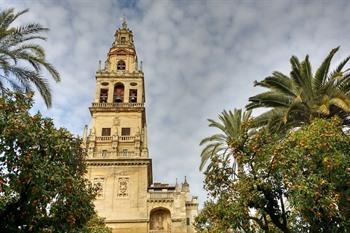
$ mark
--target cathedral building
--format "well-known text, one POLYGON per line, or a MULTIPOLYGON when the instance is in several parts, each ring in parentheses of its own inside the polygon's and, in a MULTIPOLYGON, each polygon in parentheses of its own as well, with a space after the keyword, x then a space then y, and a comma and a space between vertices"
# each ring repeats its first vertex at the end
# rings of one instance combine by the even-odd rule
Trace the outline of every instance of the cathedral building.
POLYGON ((96 73, 96 93, 92 105, 89 109, 92 117, 90 128, 85 127, 83 135, 83 147, 87 152, 88 178, 92 183, 100 185, 100 190, 95 203, 95 207, 99 216, 104 217, 107 225, 112 228, 114 233, 187 233, 194 232, 192 224, 197 213, 198 209, 197 197, 191 196, 189 186, 186 180, 181 184, 172 185, 153 182, 152 160, 149 156, 147 141, 147 129, 145 105, 145 95, 144 74, 138 63, 132 32, 124 21, 115 34, 115 39, 108 53, 104 68, 100 65, 96 73))

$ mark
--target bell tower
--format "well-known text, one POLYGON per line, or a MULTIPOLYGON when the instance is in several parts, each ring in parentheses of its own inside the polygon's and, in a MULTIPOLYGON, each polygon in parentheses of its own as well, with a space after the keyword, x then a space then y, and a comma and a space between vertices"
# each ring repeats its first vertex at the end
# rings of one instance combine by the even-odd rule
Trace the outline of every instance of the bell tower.
POLYGON ((86 125, 83 135, 83 147, 87 150, 88 177, 93 183, 100 185, 100 191, 94 205, 99 215, 106 218, 106 224, 111 225, 123 222, 125 226, 132 223, 136 233, 135 223, 140 223, 140 228, 147 229, 147 191, 152 182, 152 166, 148 154, 145 107, 144 80, 144 74, 138 67, 138 62, 134 44, 132 31, 128 29, 125 19, 121 28, 117 29, 114 41, 107 55, 104 67, 101 67, 101 61, 96 74, 96 91, 95 98, 90 109, 92 120, 89 133, 86 125))
POLYGON ((96 73, 96 92, 92 105, 89 109, 92 117, 90 127, 85 126, 83 136, 82 147, 87 151, 86 160, 88 168, 87 178, 94 184, 98 185, 100 189, 97 198, 94 203, 98 215, 105 218, 106 224, 113 229, 113 233, 193 233, 194 231, 192 224, 193 220, 197 214, 198 206, 197 197, 190 195, 189 185, 186 179, 181 188, 178 184, 172 185, 165 183, 153 183, 152 172, 152 161, 149 157, 147 141, 147 129, 145 107, 145 99, 144 76, 143 71, 138 66, 138 61, 133 38, 133 33, 129 29, 125 20, 123 20, 122 26, 116 30, 114 42, 108 52, 104 67, 99 61, 99 67, 96 73))
POLYGON ((144 159, 148 158, 148 154, 145 111, 144 105, 145 101, 144 88, 144 78, 143 73, 138 67, 137 57, 134 44, 132 31, 128 29, 125 20, 120 28, 115 32, 115 40, 107 55, 104 68, 101 67, 101 62, 98 70, 96 73, 96 90, 95 99, 90 108, 90 112, 92 117, 92 123, 89 137, 88 150, 88 154, 89 158, 112 159, 144 159), (117 155, 118 158, 111 156, 111 154, 117 155))

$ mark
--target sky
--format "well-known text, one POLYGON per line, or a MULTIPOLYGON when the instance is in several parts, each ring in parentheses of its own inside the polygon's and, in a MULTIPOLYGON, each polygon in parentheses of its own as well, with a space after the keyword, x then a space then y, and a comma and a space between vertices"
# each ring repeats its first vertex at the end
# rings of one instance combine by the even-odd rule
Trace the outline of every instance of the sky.
POLYGON ((262 0, 230 1, 226 0, 190 1, 143 0, 139 1, 85 0, 0 0, 0 9, 13 7, 18 10, 29 8, 30 12, 18 19, 18 23, 38 22, 51 29, 46 35, 48 39, 43 45, 47 53, 47 58, 60 72, 62 80, 59 84, 51 82, 53 97, 53 107, 47 110, 41 98, 37 97, 33 111, 39 111, 45 116, 53 118, 56 126, 66 128, 75 134, 81 135, 84 125, 90 123, 90 114, 88 108, 94 99, 95 89, 95 75, 99 60, 104 61, 114 39, 115 30, 120 26, 122 16, 126 17, 129 27, 134 33, 134 39, 139 61, 143 60, 143 70, 145 75, 146 105, 150 156, 153 160, 153 177, 156 182, 174 183, 177 177, 181 183, 187 175, 192 194, 199 196, 200 204, 206 200, 206 194, 203 188, 203 175, 199 170, 201 148, 199 144, 201 139, 216 132, 208 127, 207 118, 214 119, 225 109, 244 108, 249 97, 263 91, 253 86, 254 80, 261 80, 276 70, 289 74, 290 68, 289 59, 293 54, 303 59, 307 53, 315 70, 332 48, 342 46, 334 60, 335 64, 350 54, 350 1, 262 0))

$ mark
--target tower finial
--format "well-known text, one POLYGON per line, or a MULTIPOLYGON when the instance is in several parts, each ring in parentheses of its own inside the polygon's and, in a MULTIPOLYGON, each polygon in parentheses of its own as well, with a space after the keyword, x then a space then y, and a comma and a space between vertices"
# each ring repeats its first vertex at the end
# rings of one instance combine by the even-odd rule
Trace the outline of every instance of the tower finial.
POLYGON ((125 16, 123 15, 121 18, 122 24, 122 28, 125 29, 127 28, 127 21, 125 16))

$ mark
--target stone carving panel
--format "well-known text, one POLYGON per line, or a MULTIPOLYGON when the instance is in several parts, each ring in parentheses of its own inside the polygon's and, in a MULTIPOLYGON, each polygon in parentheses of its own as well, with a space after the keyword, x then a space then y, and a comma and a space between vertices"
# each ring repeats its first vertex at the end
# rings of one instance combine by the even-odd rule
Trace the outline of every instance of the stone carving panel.
POLYGON ((127 198, 129 195, 129 177, 118 177, 117 192, 117 197, 120 198, 127 198))
POLYGON ((94 186, 98 186, 99 188, 99 192, 97 194, 96 198, 99 199, 103 199, 104 197, 104 185, 105 181, 103 177, 95 177, 93 180, 93 184, 94 186))

